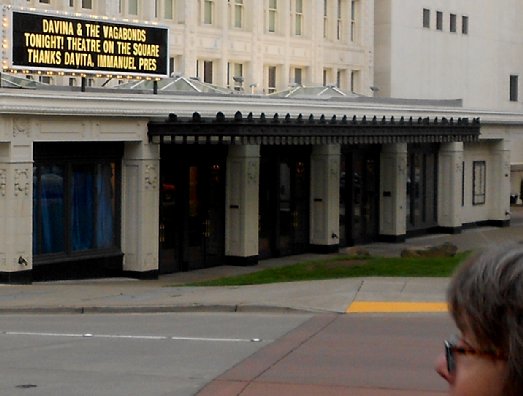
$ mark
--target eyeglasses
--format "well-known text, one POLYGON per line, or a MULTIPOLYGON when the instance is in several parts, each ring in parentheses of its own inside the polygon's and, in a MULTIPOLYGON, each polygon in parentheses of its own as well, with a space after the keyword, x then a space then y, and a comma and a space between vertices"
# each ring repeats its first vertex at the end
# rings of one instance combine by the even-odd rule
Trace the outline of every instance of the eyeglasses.
POLYGON ((453 374, 456 369, 456 361, 455 354, 470 355, 474 355, 483 357, 487 357, 496 360, 506 360, 507 358, 504 354, 498 351, 486 350, 481 350, 470 347, 464 346, 456 346, 460 339, 457 337, 453 337, 449 340, 444 341, 447 366, 447 370, 449 374, 453 374))

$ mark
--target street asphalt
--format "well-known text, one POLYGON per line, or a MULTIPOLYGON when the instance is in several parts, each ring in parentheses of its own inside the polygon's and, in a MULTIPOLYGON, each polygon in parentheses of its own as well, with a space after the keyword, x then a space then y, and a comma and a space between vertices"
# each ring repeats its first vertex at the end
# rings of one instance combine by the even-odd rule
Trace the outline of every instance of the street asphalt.
MULTIPOLYGON (((189 282, 251 272, 266 268, 280 266, 307 259, 315 259, 326 255, 306 254, 297 256, 265 260, 254 266, 247 267, 225 266, 161 276, 156 280, 141 281, 128 278, 46 282, 34 283, 30 285, 0 285, 0 313, 40 313, 75 312, 79 313, 100 312, 177 312, 200 311, 231 312, 299 312, 356 314, 362 312, 442 312, 446 310, 445 294, 449 278, 357 278, 272 284, 251 286, 219 287, 186 287, 181 285, 189 282)), ((510 227, 477 227, 463 230, 460 234, 432 234, 409 239, 404 243, 375 243, 363 246, 373 255, 398 256, 405 247, 435 246, 447 241, 455 244, 459 251, 483 249, 490 245, 497 245, 511 241, 523 241, 523 207, 513 206, 510 227)))

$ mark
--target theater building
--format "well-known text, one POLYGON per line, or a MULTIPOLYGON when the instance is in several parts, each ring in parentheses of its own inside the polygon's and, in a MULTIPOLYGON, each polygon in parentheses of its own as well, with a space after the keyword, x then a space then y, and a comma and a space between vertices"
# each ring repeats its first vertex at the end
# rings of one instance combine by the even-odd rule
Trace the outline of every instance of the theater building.
MULTIPOLYGON (((4 9, 0 110, 0 281, 23 283, 39 280, 102 276, 153 278, 163 274, 221 265, 256 265, 260 260, 309 252, 337 252, 339 248, 379 241, 399 242, 417 234, 433 232, 458 233, 465 227, 486 225, 505 226, 510 223, 511 151, 523 125, 523 116, 513 109, 480 109, 461 100, 447 100, 439 96, 421 101, 415 90, 399 90, 397 66, 383 61, 388 49, 379 47, 375 58, 373 37, 385 37, 393 2, 354 1, 323 2, 281 1, 154 1, 155 8, 142 1, 55 1, 1 1, 0 3, 38 9, 12 12, 10 6, 4 9), (79 11, 123 19, 133 16, 131 23, 75 14, 79 11), (377 68, 379 87, 374 82, 374 59, 384 68, 377 68), (398 92, 404 98, 371 97, 379 92, 393 97, 398 92), (61 13, 46 12, 43 8, 55 6, 61 13), (137 43, 140 54, 132 54, 137 43)), ((439 31, 419 26, 430 37, 439 31)))
POLYGON ((465 226, 487 224, 502 226, 509 224, 509 148, 502 129, 488 125, 491 114, 471 113, 450 103, 403 102, 395 104, 356 99, 310 100, 237 95, 136 93, 115 90, 76 92, 52 90, 2 88, 1 116, 0 211, 2 222, 0 249, 0 274, 3 281, 16 282, 53 278, 123 275, 147 278, 160 274, 226 264, 253 265, 263 259, 312 251, 336 252, 339 247, 381 240, 399 241, 421 232, 459 232, 465 226))

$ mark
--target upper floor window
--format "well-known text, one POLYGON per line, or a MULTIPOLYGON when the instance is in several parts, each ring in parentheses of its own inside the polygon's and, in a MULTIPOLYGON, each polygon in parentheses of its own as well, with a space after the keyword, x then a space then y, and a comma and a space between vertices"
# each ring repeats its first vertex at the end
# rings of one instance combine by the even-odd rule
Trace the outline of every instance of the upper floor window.
POLYGON ((203 24, 205 24, 209 25, 213 24, 214 12, 214 1, 212 0, 203 0, 202 8, 203 6, 202 15, 202 20, 203 24))
POLYGON ((323 7, 323 37, 326 38, 328 37, 328 11, 327 0, 324 0, 323 7))
POLYGON ((303 69, 299 67, 295 67, 292 69, 293 79, 294 81, 292 82, 296 85, 302 85, 303 81, 303 69))
POLYGON ((229 24, 231 27, 240 29, 244 27, 244 0, 228 0, 229 14, 229 24))
POLYGON ((360 71, 358 70, 352 70, 350 74, 350 91, 353 92, 358 92, 360 89, 360 71))
POLYGON ((436 29, 439 30, 443 30, 443 14, 441 11, 437 11, 436 14, 436 29))
POLYGON ((197 60, 197 77, 201 80, 206 83, 212 84, 213 82, 213 61, 207 60, 197 60))
POLYGON ((270 32, 276 32, 277 24, 277 0, 268 0, 267 19, 266 24, 267 22, 267 31, 270 32))
POLYGON ((351 15, 350 36, 352 42, 357 41, 357 31, 358 25, 357 27, 358 13, 358 2, 354 0, 352 0, 351 3, 351 15))
POLYGON ((428 9, 423 9, 423 27, 426 28, 430 28, 430 10, 428 9))
POLYGON ((345 69, 338 69, 336 73, 336 87, 340 88, 341 89, 346 89, 347 87, 347 70, 345 69))
POLYGON ((204 61, 203 64, 203 81, 206 83, 212 84, 213 82, 213 62, 211 61, 204 61))
POLYGON ((276 66, 268 66, 267 71, 267 83, 266 85, 267 89, 267 93, 274 93, 276 90, 277 70, 276 66))
POLYGON ((53 82, 53 78, 50 76, 39 76, 39 82, 47 84, 52 84, 53 82))
POLYGON ((155 18, 172 19, 174 18, 175 0, 155 0, 155 18))
MULTIPOLYGON (((81 4, 81 8, 84 9, 93 9, 93 1, 91 0, 77 0, 76 2, 77 4, 81 4)), ((69 7, 75 7, 75 0, 69 0, 69 7)))
POLYGON ((131 15, 138 15, 138 0, 128 0, 128 14, 131 15))
POLYGON ((228 87, 238 91, 242 91, 244 87, 244 65, 240 63, 228 63, 227 68, 227 79, 228 87))
POLYGON ((450 32, 456 33, 456 15, 454 14, 450 14, 450 21, 449 26, 450 32))
POLYGON ((174 14, 175 4, 174 5, 175 0, 164 0, 164 16, 163 14, 164 19, 172 19, 174 18, 174 14))
POLYGON ((468 16, 462 16, 462 34, 468 34, 468 23, 469 21, 468 16))
POLYGON ((342 0, 338 0, 337 3, 337 20, 336 24, 337 28, 337 32, 336 34, 337 40, 341 40, 343 35, 343 2, 342 0))
POLYGON ((40 3, 49 4, 50 4, 50 0, 39 0, 40 3))
POLYGON ((518 76, 516 75, 510 75, 510 80, 509 95, 510 101, 515 102, 519 101, 518 100, 518 76))
POLYGON ((303 28, 303 0, 294 0, 291 4, 291 13, 293 21, 293 33, 294 35, 299 36, 303 34, 302 30, 303 28))
POLYGON ((473 205, 480 205, 486 203, 486 161, 473 161, 473 205))

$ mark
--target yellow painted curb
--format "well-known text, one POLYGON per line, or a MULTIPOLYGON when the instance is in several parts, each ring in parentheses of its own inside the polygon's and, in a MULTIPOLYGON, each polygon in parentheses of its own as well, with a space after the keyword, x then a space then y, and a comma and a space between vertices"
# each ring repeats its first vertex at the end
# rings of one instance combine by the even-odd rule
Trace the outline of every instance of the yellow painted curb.
POLYGON ((420 313, 448 312, 448 307, 447 303, 441 302, 382 302, 374 301, 370 302, 360 301, 351 304, 346 311, 348 313, 415 313, 422 312, 420 313))

